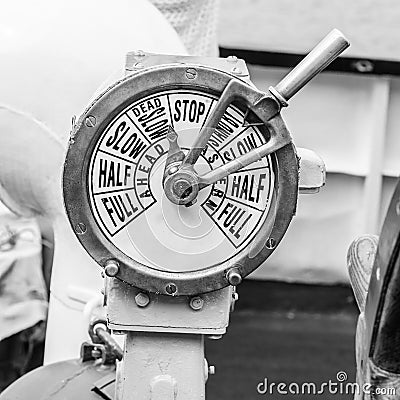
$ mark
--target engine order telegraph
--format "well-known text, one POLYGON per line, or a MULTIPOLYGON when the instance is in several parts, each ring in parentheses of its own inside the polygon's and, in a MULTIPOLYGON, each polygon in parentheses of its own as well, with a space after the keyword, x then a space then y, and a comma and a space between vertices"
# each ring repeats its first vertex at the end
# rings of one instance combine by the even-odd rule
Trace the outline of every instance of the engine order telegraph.
POLYGON ((121 400, 147 399, 160 400, 204 400, 207 375, 213 372, 204 357, 204 336, 215 338, 225 333, 236 297, 234 287, 266 260, 281 241, 296 210, 298 192, 317 192, 325 179, 323 162, 312 152, 296 149, 280 113, 293 95, 340 54, 349 44, 340 32, 334 30, 296 67, 279 83, 265 92, 256 89, 250 80, 245 62, 234 57, 224 59, 146 54, 141 51, 127 54, 126 75, 111 85, 92 102, 74 126, 64 166, 63 191, 66 211, 72 227, 83 247, 104 270, 104 300, 107 310, 108 330, 125 335, 125 345, 120 357, 115 384, 115 398, 121 400))
POLYGON ((125 77, 112 85, 91 104, 77 123, 72 133, 64 171, 64 196, 67 214, 76 233, 76 226, 85 226, 84 233, 77 235, 81 243, 92 257, 104 268, 110 265, 118 279, 150 292, 171 295, 191 295, 212 291, 240 281, 262 263, 278 245, 295 213, 298 189, 299 162, 295 148, 280 113, 281 109, 298 90, 347 47, 348 43, 338 31, 333 31, 308 57, 281 82, 266 93, 255 89, 249 79, 245 63, 233 57, 226 59, 205 59, 193 57, 150 55, 139 52, 128 54, 125 77))

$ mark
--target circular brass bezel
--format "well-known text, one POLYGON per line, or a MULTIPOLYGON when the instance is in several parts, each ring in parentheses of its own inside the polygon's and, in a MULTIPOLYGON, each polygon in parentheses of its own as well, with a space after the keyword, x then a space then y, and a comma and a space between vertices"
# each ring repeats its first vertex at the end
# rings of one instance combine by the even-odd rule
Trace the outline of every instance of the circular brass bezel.
POLYGON ((75 126, 72 132, 63 172, 63 192, 65 208, 73 230, 81 244, 93 259, 104 268, 110 260, 115 260, 119 266, 117 278, 143 290, 170 295, 193 295, 212 291, 228 286, 227 273, 233 266, 243 278, 260 266, 270 255, 279 243, 286 231, 296 209, 298 189, 298 162, 294 146, 291 142, 273 154, 275 173, 275 206, 270 209, 271 216, 266 218, 254 241, 258 252, 250 255, 246 248, 228 262, 224 262, 206 269, 192 272, 171 272, 161 271, 139 263, 126 255, 104 236, 92 213, 88 193, 88 172, 89 164, 94 147, 104 128, 129 104, 151 94, 166 90, 183 88, 192 89, 214 94, 219 97, 228 83, 238 78, 224 72, 203 66, 193 66, 197 73, 195 79, 188 79, 186 72, 188 65, 167 65, 147 69, 142 72, 131 75, 117 82, 103 93, 88 107, 75 126), (75 227, 83 223, 86 227, 85 234, 75 232, 75 227), (275 246, 266 246, 269 238, 274 238, 275 246), (172 284, 175 289, 173 293, 169 289, 172 284), (85 123, 85 121, 95 121, 95 123, 85 123))

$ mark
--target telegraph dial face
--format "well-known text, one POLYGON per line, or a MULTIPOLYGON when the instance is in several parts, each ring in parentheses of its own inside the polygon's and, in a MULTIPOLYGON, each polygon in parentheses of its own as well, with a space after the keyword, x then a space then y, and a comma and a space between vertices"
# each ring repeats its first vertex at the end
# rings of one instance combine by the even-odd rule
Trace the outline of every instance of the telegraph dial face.
MULTIPOLYGON (((163 177, 169 145, 166 135, 171 126, 178 135, 178 143, 185 154, 189 150, 208 116, 218 102, 218 88, 205 89, 204 86, 168 84, 164 86, 140 90, 140 75, 125 81, 125 86, 139 87, 134 96, 121 100, 121 85, 114 88, 114 96, 99 99, 86 113, 70 147, 64 174, 64 195, 68 214, 74 227, 82 222, 88 231, 78 236, 85 248, 101 264, 113 258, 120 264, 120 278, 142 288, 162 293, 169 282, 174 284, 178 294, 191 294, 226 286, 226 270, 233 266, 245 267, 245 260, 258 264, 265 259, 280 239, 279 234, 272 234, 279 205, 279 162, 277 154, 270 155, 200 191, 196 203, 188 207, 172 203, 164 194, 163 177), (70 174, 79 160, 83 186, 79 185, 70 174), (96 123, 96 127, 87 126, 88 116, 96 123)), ((268 128, 259 124, 249 125, 244 122, 245 108, 237 104, 230 104, 194 167, 199 176, 215 169, 265 143, 269 140, 268 128)), ((294 153, 286 148, 285 159, 290 159, 294 153)), ((219 73, 228 81, 226 74, 219 73)))
MULTIPOLYGON (((166 135, 171 125, 177 133, 179 144, 184 151, 190 148, 206 118, 218 100, 215 96, 195 90, 171 89, 144 97, 130 104, 102 130, 91 157, 89 171, 89 198, 95 220, 105 236, 120 250, 134 260, 161 270, 173 272, 189 272, 201 270, 228 260, 250 245, 268 214, 273 197, 275 177, 272 158, 266 157, 250 166, 223 179, 199 192, 197 202, 189 207, 173 204, 165 195, 162 181, 169 145, 166 135)), ((197 173, 204 173, 221 166, 267 141, 265 134, 257 127, 243 127, 243 113, 237 108, 230 105, 195 167, 197 173)))

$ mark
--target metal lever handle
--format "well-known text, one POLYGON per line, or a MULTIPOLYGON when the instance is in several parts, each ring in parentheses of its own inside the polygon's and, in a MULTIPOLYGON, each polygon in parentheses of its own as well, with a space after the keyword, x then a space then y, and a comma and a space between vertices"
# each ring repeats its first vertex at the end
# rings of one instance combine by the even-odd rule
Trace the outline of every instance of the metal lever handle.
POLYGON ((278 99, 283 106, 287 106, 287 101, 328 65, 340 55, 350 44, 341 32, 337 29, 333 29, 300 63, 274 87, 269 88, 270 92, 278 99))

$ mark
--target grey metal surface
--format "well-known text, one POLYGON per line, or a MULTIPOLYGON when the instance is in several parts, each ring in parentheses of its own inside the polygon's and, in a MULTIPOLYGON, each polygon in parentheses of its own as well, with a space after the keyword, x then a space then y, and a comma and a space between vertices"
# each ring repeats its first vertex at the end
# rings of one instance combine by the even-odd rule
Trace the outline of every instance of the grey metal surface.
POLYGON ((79 360, 68 360, 41 367, 25 375, 11 385, 3 392, 0 395, 0 400, 25 400, 29 399, 40 400, 63 400, 67 399, 82 400, 100 400, 105 398, 95 388, 96 382, 109 375, 114 374, 115 366, 105 366, 98 362, 87 362, 83 363, 79 360))

